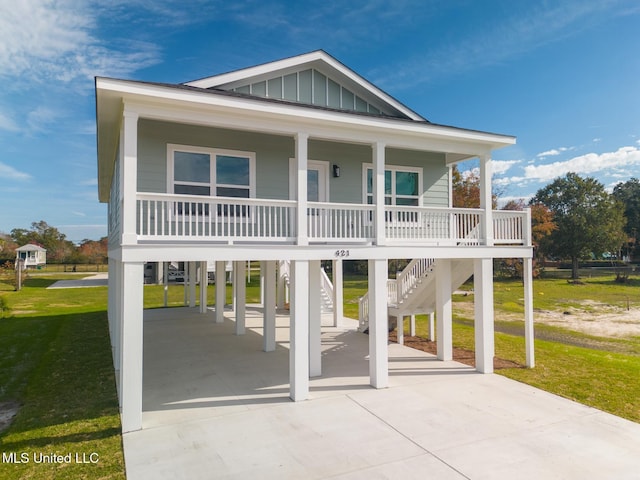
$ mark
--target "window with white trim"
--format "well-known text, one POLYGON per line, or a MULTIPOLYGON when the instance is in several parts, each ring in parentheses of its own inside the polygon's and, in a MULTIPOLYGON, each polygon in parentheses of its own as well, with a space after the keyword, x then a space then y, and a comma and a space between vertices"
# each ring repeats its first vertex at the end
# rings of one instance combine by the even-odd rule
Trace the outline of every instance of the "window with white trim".
POLYGON ((168 192, 176 194, 212 196, 242 198, 255 198, 255 153, 247 152, 178 145, 168 145, 168 192))
MULTIPOLYGON (((418 167, 407 167, 403 166, 387 165, 385 168, 385 205, 412 206, 419 206, 422 190, 422 168, 418 167)), ((365 199, 365 203, 369 204, 373 204, 373 166, 370 164, 364 164, 364 181, 366 185, 365 199)))

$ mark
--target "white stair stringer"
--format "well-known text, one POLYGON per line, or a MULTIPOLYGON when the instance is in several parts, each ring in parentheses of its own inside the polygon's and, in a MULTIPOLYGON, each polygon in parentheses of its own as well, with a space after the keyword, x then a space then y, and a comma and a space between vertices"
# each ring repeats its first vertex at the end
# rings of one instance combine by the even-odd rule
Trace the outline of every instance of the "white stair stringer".
MULTIPOLYGON (((324 268, 321 268, 321 280, 320 284, 321 306, 321 313, 333 313, 333 284, 324 270, 324 268)), ((280 274, 282 277, 285 285, 288 290, 290 287, 290 260, 282 260, 280 263, 280 274)))
MULTIPOLYGON (((395 281, 388 281, 388 315, 390 320, 412 315, 431 313, 435 311, 436 289, 436 283, 435 268, 437 260, 429 259, 418 259, 412 261, 398 277, 400 279, 407 270, 414 267, 414 262, 423 261, 423 269, 420 274, 409 280, 409 283, 402 287, 395 281), (404 290, 404 294, 400 293, 404 290)), ((456 290, 474 274, 474 260, 452 260, 452 291, 456 290)), ((359 331, 368 332, 368 294, 360 298, 359 311, 359 331)))

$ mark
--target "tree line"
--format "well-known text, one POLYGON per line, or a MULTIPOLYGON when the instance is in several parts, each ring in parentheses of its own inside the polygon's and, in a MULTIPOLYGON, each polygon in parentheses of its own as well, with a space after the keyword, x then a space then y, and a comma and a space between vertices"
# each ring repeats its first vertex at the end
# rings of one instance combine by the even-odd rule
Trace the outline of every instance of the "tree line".
POLYGON ((26 244, 39 245, 47 250, 47 263, 73 264, 103 264, 107 263, 108 242, 106 237, 96 240, 85 239, 77 245, 67 239, 65 235, 55 227, 50 225, 45 221, 32 222, 30 229, 16 228, 9 233, 0 233, 0 262, 13 261, 16 256, 15 249, 26 244))

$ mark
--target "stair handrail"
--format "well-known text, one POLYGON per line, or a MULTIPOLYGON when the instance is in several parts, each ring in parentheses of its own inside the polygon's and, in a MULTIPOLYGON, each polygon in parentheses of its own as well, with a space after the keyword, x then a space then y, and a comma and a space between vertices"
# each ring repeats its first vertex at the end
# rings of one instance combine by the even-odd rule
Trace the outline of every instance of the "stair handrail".
POLYGON ((321 287, 329 297, 329 298, 333 299, 333 295, 334 289, 333 285, 324 268, 321 268, 321 287))
POLYGON ((398 275, 396 279, 397 289, 397 298, 396 303, 400 303, 411 290, 415 288, 416 284, 430 272, 435 259, 431 258, 420 258, 416 259, 413 259, 398 275))

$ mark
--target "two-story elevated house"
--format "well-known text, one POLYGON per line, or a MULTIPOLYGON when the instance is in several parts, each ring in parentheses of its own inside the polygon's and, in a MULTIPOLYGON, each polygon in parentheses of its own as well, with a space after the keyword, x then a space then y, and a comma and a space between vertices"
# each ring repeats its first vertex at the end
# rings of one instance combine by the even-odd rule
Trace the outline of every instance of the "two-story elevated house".
MULTIPOLYGON (((530 218, 528 212, 492 211, 491 151, 515 143, 514 137, 435 124, 422 117, 323 51, 314 52, 182 84, 169 84, 102 78, 96 78, 99 199, 109 204, 109 319, 124 432, 142 428, 143 269, 145 262, 185 262, 206 287, 207 264, 215 263, 220 273, 230 261, 241 279, 248 260, 261 262, 264 278, 264 351, 275 349, 276 284, 285 275, 290 283, 290 396, 295 402, 308 397, 309 377, 320 374, 320 322, 321 260, 334 260, 335 308, 340 311, 341 260, 368 259, 368 294, 362 306, 361 321, 369 332, 370 384, 377 389, 388 386, 388 317, 436 312, 438 358, 452 359, 452 291, 473 275, 475 295, 476 366, 480 372, 493 372, 493 259, 518 258, 524 261, 524 290, 528 364, 533 366, 530 218), (456 163, 473 158, 480 159, 481 207, 477 209, 453 209, 451 169, 456 163), (388 281, 389 259, 414 259, 396 280, 388 281)), ((244 332, 244 281, 236 285, 236 334, 244 332)), ((215 321, 224 321, 224 288, 217 288, 215 321)), ((201 288, 200 310, 206 312, 206 288, 201 288)))

